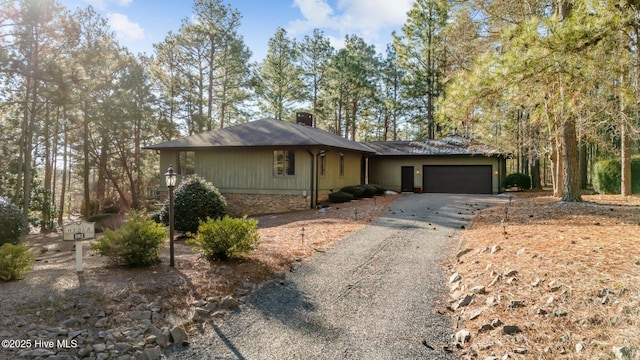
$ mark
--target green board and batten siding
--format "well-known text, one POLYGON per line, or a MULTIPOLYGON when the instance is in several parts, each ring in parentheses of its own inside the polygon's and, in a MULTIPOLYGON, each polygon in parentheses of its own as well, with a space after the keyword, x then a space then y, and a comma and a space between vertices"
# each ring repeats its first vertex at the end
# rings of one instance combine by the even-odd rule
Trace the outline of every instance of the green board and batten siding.
MULTIPOLYGON (((268 148, 228 148, 211 150, 207 149, 198 149, 194 150, 195 158, 195 173, 213 183, 223 193, 237 193, 301 195, 305 192, 309 195, 311 188, 311 175, 312 157, 306 149, 289 150, 295 152, 295 175, 279 176, 274 175, 273 168, 273 151, 282 149, 268 148)), ((339 167, 340 151, 326 151, 326 176, 318 176, 319 193, 320 197, 325 197, 331 189, 336 190, 349 185, 359 184, 361 177, 361 164, 362 154, 343 150, 345 170, 344 176, 339 176, 339 167)), ((161 169, 166 169, 170 165, 176 167, 179 151, 163 150, 161 154, 161 169)), ((319 150, 310 149, 315 157, 319 150)))

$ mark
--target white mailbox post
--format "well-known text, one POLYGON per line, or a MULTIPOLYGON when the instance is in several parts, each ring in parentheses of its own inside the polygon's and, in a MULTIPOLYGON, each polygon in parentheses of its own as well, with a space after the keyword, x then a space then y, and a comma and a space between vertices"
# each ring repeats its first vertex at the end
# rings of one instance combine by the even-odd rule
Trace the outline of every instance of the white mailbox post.
POLYGON ((63 241, 75 241, 76 253, 76 272, 83 272, 82 258, 83 254, 82 246, 83 246, 82 240, 94 239, 95 235, 95 223, 93 222, 77 221, 79 222, 70 223, 63 226, 63 241))

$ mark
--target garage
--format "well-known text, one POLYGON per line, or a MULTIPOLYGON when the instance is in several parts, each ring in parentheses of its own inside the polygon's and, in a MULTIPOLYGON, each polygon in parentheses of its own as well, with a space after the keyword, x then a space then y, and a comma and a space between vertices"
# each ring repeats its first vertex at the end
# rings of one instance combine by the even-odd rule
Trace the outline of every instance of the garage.
POLYGON ((379 141, 365 143, 375 152, 374 156, 369 157, 368 178, 369 183, 380 185, 395 191, 408 192, 409 191, 435 193, 497 194, 504 191, 504 182, 506 175, 506 159, 512 155, 498 148, 491 147, 471 139, 455 135, 450 135, 438 140, 430 139, 418 141, 379 141))
POLYGON ((492 165, 423 165, 423 191, 430 193, 456 193, 479 194, 492 194, 492 165))

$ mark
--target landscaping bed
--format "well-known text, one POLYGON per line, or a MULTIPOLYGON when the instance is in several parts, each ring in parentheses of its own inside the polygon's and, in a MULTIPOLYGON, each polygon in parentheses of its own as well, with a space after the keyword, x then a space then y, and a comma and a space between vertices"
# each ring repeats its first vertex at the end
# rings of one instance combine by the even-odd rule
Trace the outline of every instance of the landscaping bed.
POLYGON ((280 276, 303 258, 332 247, 335 241, 361 228, 377 217, 398 196, 385 196, 339 204, 320 210, 310 210, 257 217, 261 239, 259 246, 244 259, 232 261, 210 263, 203 259, 182 240, 175 242, 175 268, 169 267, 169 246, 164 246, 159 264, 144 268, 108 267, 105 258, 91 255, 88 242, 84 242, 83 272, 79 275, 75 270, 74 241, 63 241, 59 233, 46 235, 34 234, 28 236, 24 243, 31 245, 36 258, 35 264, 24 280, 0 283, 1 302, 0 307, 0 339, 31 340, 30 347, 0 349, 0 358, 20 356, 26 358, 45 357, 50 355, 124 359, 141 357, 154 358, 173 342, 187 341, 182 335, 187 335, 207 322, 222 322, 244 297, 263 282, 280 276), (35 348, 34 339, 54 341, 55 346, 48 348, 35 348), (69 348, 58 348, 57 340, 76 340, 69 348))
POLYGON ((577 359, 616 358, 639 359, 640 353, 640 196, 586 195, 583 203, 564 203, 544 192, 517 193, 506 205, 483 210, 477 213, 470 228, 464 232, 449 281, 458 351, 466 358, 492 359, 513 358, 555 359, 560 358, 577 359))

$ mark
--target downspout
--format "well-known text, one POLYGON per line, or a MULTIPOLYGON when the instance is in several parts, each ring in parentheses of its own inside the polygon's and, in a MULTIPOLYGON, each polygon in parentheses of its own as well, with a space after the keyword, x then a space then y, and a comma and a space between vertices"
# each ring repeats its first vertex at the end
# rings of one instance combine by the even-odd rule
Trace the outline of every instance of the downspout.
MULTIPOLYGON (((317 177, 317 172, 315 168, 316 167, 315 162, 315 157, 316 157, 308 148, 306 149, 310 156, 311 162, 310 171, 311 169, 310 178, 310 190, 309 194, 310 200, 310 207, 312 210, 315 206, 316 202, 317 204, 317 197, 315 202, 314 201, 314 177, 317 177)), ((316 194, 317 192, 317 187, 316 189, 316 194)))

